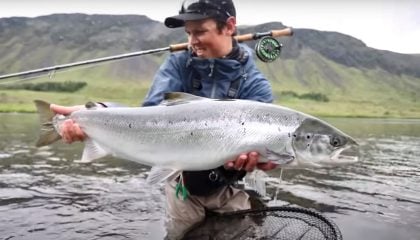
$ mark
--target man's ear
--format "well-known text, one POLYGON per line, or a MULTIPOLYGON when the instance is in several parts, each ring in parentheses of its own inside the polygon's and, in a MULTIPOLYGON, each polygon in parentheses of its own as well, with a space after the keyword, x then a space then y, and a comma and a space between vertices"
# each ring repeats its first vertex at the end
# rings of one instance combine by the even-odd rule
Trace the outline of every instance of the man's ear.
POLYGON ((235 32, 236 34, 236 18, 232 16, 230 17, 226 20, 226 33, 230 36, 232 36, 235 32))

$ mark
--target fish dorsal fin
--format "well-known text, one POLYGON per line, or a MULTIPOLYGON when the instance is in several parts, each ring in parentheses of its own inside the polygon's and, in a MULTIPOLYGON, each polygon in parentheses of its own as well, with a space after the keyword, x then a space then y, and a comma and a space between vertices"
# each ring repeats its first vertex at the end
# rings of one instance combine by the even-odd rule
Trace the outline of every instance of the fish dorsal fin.
POLYGON ((164 99, 162 103, 160 104, 165 105, 169 106, 187 103, 192 101, 207 100, 208 98, 198 96, 187 93, 181 92, 168 92, 164 94, 164 99))
POLYGON ((85 106, 86 109, 96 109, 97 108, 97 104, 91 101, 90 101, 86 103, 85 106))
POLYGON ((183 92, 168 92, 164 94, 164 100, 169 101, 186 100, 192 101, 193 100, 200 100, 209 99, 207 98, 183 92))

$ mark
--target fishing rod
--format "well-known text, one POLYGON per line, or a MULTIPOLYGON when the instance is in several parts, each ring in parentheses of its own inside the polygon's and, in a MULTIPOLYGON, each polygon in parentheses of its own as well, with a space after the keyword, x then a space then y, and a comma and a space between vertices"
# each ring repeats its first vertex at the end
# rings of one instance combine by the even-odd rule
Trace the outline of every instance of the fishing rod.
MULTIPOLYGON (((0 76, 0 80, 10 78, 30 75, 40 73, 55 71, 79 66, 116 60, 138 56, 168 51, 173 52, 185 50, 188 50, 188 43, 181 43, 177 44, 173 44, 166 47, 147 50, 140 51, 117 55, 99 58, 59 65, 26 71, 3 75, 0 76)), ((293 32, 292 28, 285 28, 280 30, 273 30, 266 32, 248 33, 250 34, 239 35, 234 37, 238 42, 242 42, 260 39, 255 48, 258 58, 265 62, 270 62, 275 60, 280 54, 282 45, 273 37, 292 36, 293 32)))

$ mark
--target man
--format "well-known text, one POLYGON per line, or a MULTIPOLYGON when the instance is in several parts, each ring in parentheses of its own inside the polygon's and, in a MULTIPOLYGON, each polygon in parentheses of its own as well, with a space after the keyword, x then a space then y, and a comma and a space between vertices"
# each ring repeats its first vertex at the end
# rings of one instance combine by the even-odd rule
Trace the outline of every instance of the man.
MULTIPOLYGON (((165 92, 186 92, 205 97, 222 99, 231 98, 247 99, 265 102, 272 102, 272 92, 269 83, 257 69, 251 55, 252 51, 247 47, 236 42, 233 37, 236 33, 236 12, 232 0, 185 0, 178 15, 166 18, 165 25, 170 28, 184 27, 187 34, 190 50, 184 52, 171 54, 162 65, 156 74, 143 106, 151 106, 159 104, 162 100, 165 92)), ((177 233, 171 233, 177 236, 182 236, 190 227, 204 219, 206 211, 226 212, 250 208, 249 196, 242 190, 233 187, 232 184, 243 177, 247 171, 252 171, 257 167, 264 170, 270 170, 276 166, 272 163, 258 163, 258 152, 242 153, 235 159, 216 169, 193 172, 184 172, 178 177, 168 182, 165 188, 167 200, 167 212, 177 233), (176 190, 180 187, 185 187, 190 195, 185 199, 179 199, 176 190)), ((64 141, 69 143, 84 139, 84 134, 78 125, 69 120, 63 125, 62 134, 64 141)), ((79 107, 65 107, 53 105, 51 107, 56 113, 69 114, 79 107)))

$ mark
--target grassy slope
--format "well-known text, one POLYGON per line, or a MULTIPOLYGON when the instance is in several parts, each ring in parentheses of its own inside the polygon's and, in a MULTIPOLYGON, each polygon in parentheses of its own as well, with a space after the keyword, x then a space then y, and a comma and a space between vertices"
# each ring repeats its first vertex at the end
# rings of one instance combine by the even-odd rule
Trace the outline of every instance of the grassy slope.
POLYGON ((373 70, 348 68, 323 58, 316 54, 310 52, 303 55, 296 60, 286 60, 276 65, 266 64, 259 63, 260 67, 267 77, 272 80, 273 89, 277 98, 275 102, 308 113, 320 116, 374 117, 420 118, 420 108, 419 79, 408 76, 401 76, 391 75, 381 70, 373 70), (317 92, 325 94, 331 101, 325 103, 291 98, 281 98, 281 91, 293 91, 300 94, 310 92, 317 92), (325 81, 328 77, 331 81, 325 81))
MULTIPOLYGON (((317 116, 375 117, 416 118, 420 118, 420 112, 419 79, 407 76, 397 76, 388 74, 380 70, 361 70, 353 68, 348 68, 328 60, 310 51, 307 51, 295 60, 278 60, 274 63, 269 64, 258 62, 260 68, 271 82, 276 99, 276 103, 317 116), (329 102, 319 102, 294 98, 281 97, 281 91, 293 91, 300 94, 311 92, 317 92, 325 94, 330 100, 329 102)), ((149 79, 141 79, 134 81, 109 79, 109 64, 104 64, 91 68, 83 68, 54 74, 52 79, 45 77, 32 80, 33 83, 44 81, 86 81, 89 85, 76 93, 60 93, 5 90, 0 90, 0 112, 31 112, 35 111, 32 101, 37 98, 52 102, 65 105, 82 104, 88 101, 113 101, 123 103, 132 106, 138 106, 144 97, 150 84, 149 79)))
POLYGON ((85 88, 74 93, 42 92, 19 90, 0 90, 0 112, 34 112, 35 108, 33 104, 33 100, 40 99, 50 102, 66 105, 83 104, 89 101, 98 101, 119 102, 131 106, 138 106, 148 90, 150 82, 142 81, 137 82, 111 79, 106 79, 106 67, 95 67, 94 70, 84 69, 53 74, 52 79, 47 76, 38 78, 29 82, 33 83, 37 83, 45 81, 85 81, 89 84, 85 88))

